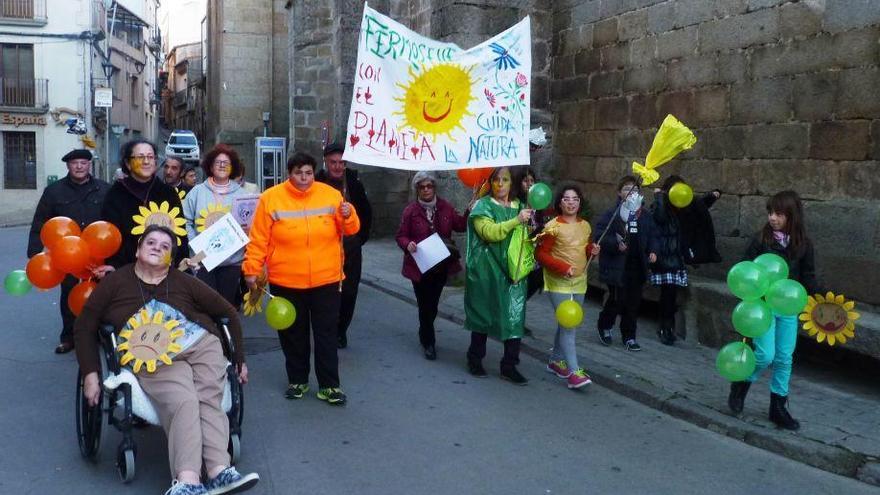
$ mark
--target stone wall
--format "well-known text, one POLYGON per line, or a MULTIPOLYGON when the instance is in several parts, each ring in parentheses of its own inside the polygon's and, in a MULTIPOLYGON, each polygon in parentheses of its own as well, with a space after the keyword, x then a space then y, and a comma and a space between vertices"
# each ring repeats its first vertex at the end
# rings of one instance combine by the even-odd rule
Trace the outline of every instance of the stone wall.
POLYGON ((700 192, 720 188, 725 194, 712 210, 725 263, 697 273, 720 279, 730 264, 738 260, 748 237, 765 222, 765 199, 778 190, 796 189, 805 200, 808 230, 816 245, 820 278, 829 287, 867 303, 880 304, 880 214, 880 101, 875 94, 880 84, 880 44, 880 3, 867 0, 585 0, 554 2, 553 23, 551 105, 555 113, 555 158, 559 177, 569 177, 584 183, 596 210, 612 205, 614 185, 633 160, 644 158, 657 127, 667 113, 674 114, 693 129, 699 140, 695 148, 660 170, 662 177, 678 172, 700 192))

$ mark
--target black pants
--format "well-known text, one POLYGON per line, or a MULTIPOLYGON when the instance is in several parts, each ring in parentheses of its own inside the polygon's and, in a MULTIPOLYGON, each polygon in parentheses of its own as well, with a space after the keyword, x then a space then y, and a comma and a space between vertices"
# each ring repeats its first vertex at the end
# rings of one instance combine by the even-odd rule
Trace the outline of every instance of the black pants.
POLYGON ((604 306, 598 318, 598 329, 607 330, 613 328, 617 315, 621 316, 620 330, 623 341, 636 338, 637 320, 645 278, 641 270, 627 268, 624 275, 624 283, 623 287, 609 286, 604 306))
POLYGON ((531 272, 527 277, 527 291, 526 300, 530 299, 533 295, 540 291, 544 286, 543 269, 536 269, 531 272))
POLYGON ((231 265, 227 266, 218 266, 209 272, 203 267, 196 272, 196 277, 200 280, 204 282, 227 300, 233 307, 238 308, 237 300, 241 285, 241 265, 231 265))
MULTIPOLYGON (((467 354, 468 360, 472 362, 477 362, 482 361, 486 354, 486 346, 489 335, 476 332, 471 332, 471 342, 467 354)), ((501 368, 506 368, 516 366, 519 362, 519 356, 521 339, 517 338, 513 338, 504 341, 504 352, 501 361, 501 368)))
POLYGON ((660 322, 660 328, 674 330, 675 322, 675 314, 677 310, 676 302, 678 286, 671 284, 665 284, 660 286, 660 298, 659 302, 660 322))
POLYGON ((72 288, 78 284, 80 280, 68 274, 61 283, 61 289, 59 305, 62 321, 62 329, 59 340, 62 344, 66 342, 73 343, 73 328, 76 317, 69 308, 68 298, 72 288))
POLYGON ((343 268, 345 276, 342 286, 341 303, 338 324, 338 336, 345 336, 353 318, 361 278, 362 264, 362 252, 360 240, 355 238, 350 241, 346 238, 345 245, 345 258, 343 268))
POLYGON ((274 296, 280 296, 290 300, 297 312, 296 319, 292 326, 277 333, 284 353, 288 382, 292 384, 306 384, 309 380, 311 349, 310 336, 314 335, 315 372, 320 388, 339 387, 337 347, 337 330, 340 302, 340 296, 337 282, 310 289, 293 289, 271 284, 271 291, 274 296))
POLYGON ((434 323, 438 313, 439 300, 448 277, 448 271, 445 264, 442 264, 423 274, 419 282, 412 282, 418 306, 419 326, 419 338, 422 346, 427 347, 435 344, 435 332, 434 323))

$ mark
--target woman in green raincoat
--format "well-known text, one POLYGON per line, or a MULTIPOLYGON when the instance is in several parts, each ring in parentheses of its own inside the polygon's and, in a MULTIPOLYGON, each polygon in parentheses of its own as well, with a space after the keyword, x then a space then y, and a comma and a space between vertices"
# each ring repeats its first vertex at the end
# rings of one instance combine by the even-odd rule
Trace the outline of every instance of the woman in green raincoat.
POLYGON ((486 377, 487 373, 481 364, 485 355, 488 336, 496 337, 504 342, 504 351, 500 371, 501 377, 523 386, 529 381, 518 372, 520 342, 523 335, 526 293, 526 280, 522 279, 515 283, 509 274, 508 261, 511 240, 517 228, 529 221, 534 212, 519 203, 509 167, 495 168, 489 179, 491 192, 476 202, 468 218, 465 299, 465 327, 471 331, 471 342, 467 355, 469 372, 476 377, 486 377))

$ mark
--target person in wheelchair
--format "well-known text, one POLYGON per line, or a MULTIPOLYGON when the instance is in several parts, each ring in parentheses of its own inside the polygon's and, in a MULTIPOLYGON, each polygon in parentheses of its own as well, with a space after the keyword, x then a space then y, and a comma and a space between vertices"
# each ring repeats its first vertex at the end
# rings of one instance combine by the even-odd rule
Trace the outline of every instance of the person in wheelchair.
POLYGON ((260 478, 256 473, 242 475, 232 466, 227 447, 229 439, 229 421, 221 406, 227 367, 221 332, 212 319, 228 318, 235 353, 231 357, 241 383, 247 383, 248 371, 244 360, 241 326, 236 311, 224 298, 197 279, 177 270, 170 270, 170 260, 174 259, 177 247, 174 233, 166 227, 151 224, 138 240, 135 263, 127 265, 107 275, 90 296, 74 326, 77 357, 83 378, 83 396, 90 406, 98 405, 102 393, 99 375, 98 332, 102 323, 112 324, 119 333, 120 365, 131 365, 141 387, 153 403, 168 439, 169 461, 174 480, 166 495, 221 494, 244 491, 254 486, 260 478), (203 484, 200 477, 204 466, 208 481, 203 484))

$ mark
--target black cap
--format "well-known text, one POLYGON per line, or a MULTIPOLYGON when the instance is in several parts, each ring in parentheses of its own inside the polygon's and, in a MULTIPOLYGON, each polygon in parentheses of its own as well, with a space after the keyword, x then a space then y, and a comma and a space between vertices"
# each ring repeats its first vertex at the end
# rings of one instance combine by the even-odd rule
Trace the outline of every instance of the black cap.
POLYGON ((93 160, 93 155, 89 150, 85 149, 75 149, 64 155, 61 160, 65 163, 75 159, 80 159, 93 160))
POLYGON ((324 149, 323 156, 325 157, 331 154, 338 153, 344 153, 345 149, 344 145, 335 141, 334 143, 328 144, 324 149))

